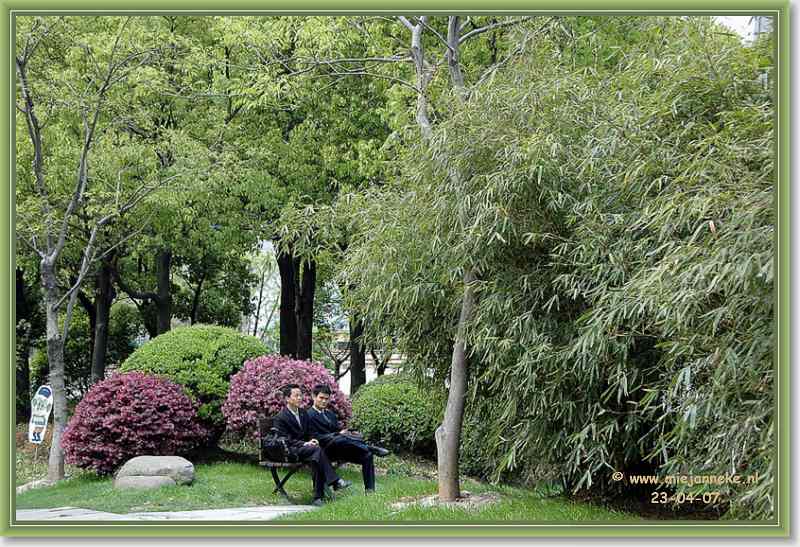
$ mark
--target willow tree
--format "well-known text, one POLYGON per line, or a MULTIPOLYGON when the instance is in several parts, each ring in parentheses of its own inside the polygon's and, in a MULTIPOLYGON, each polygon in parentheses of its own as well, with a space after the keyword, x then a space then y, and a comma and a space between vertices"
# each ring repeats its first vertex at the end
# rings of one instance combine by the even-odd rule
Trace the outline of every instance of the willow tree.
POLYGON ((474 367, 470 387, 469 449, 478 452, 491 478, 530 476, 562 478, 569 492, 615 491, 611 471, 722 474, 734 471, 759 478, 758 483, 726 490, 732 514, 769 518, 772 512, 774 420, 772 400, 774 335, 768 319, 773 316, 773 110, 771 93, 759 82, 759 72, 771 62, 760 47, 749 50, 704 19, 648 18, 586 18, 577 22, 590 30, 568 47, 552 34, 471 93, 466 103, 433 128, 430 148, 410 152, 404 178, 367 208, 367 224, 349 259, 348 271, 361 284, 366 305, 403 332, 403 347, 421 367, 433 368, 456 324, 437 325, 437 319, 456 315, 464 255, 473 257, 481 272, 474 284, 479 297, 466 338, 474 367), (465 174, 462 185, 442 185, 452 169, 465 174), (456 229, 463 210, 471 221, 466 232, 456 229))
MULTIPOLYGON (((438 189, 445 193, 466 191, 470 175, 450 161, 446 137, 437 136, 433 108, 438 107, 443 118, 459 110, 470 93, 470 87, 491 77, 498 68, 512 60, 523 51, 528 34, 509 36, 506 31, 527 22, 531 18, 462 18, 454 15, 446 18, 400 16, 396 18, 369 18, 354 21, 353 25, 369 44, 366 57, 332 58, 320 61, 318 56, 306 62, 311 65, 323 66, 339 77, 365 76, 387 80, 393 85, 387 92, 390 98, 387 116, 397 125, 395 136, 409 145, 418 139, 422 148, 415 151, 424 155, 434 150, 437 164, 441 169, 438 189), (401 126, 410 121, 416 125, 417 138, 407 134, 401 126), (443 72, 448 78, 436 77, 443 72), (482 43, 477 37, 487 38, 482 43)), ((444 501, 460 497, 458 460, 465 399, 469 374, 467 363, 469 351, 466 340, 476 301, 475 286, 480 268, 475 254, 465 253, 457 261, 458 289, 451 296, 458 302, 455 310, 440 311, 447 322, 455 311, 456 323, 448 336, 451 341, 447 379, 448 398, 443 422, 436 432, 439 487, 439 498, 444 501)), ((397 325, 396 321, 380 319, 398 296, 389 291, 388 298, 380 302, 372 297, 378 293, 387 298, 386 291, 380 290, 368 296, 357 287, 349 292, 360 295, 350 301, 362 300, 357 305, 378 325, 397 325)), ((468 234, 474 212, 467 207, 459 210, 450 227, 457 234, 468 234)), ((361 253, 365 246, 352 252, 366 269, 371 269, 362 262, 374 260, 371 256, 361 253)), ((365 279, 362 275, 348 268, 344 275, 352 280, 365 279)), ((386 333, 375 332, 375 339, 386 339, 386 333)), ((374 291, 375 279, 367 284, 374 291)), ((382 211, 391 218, 395 215, 389 211, 382 211)), ((413 154, 402 159, 413 161, 413 154)), ((546 18, 539 28, 550 23, 546 18)), ((384 272, 389 269, 386 264, 381 264, 384 272)))

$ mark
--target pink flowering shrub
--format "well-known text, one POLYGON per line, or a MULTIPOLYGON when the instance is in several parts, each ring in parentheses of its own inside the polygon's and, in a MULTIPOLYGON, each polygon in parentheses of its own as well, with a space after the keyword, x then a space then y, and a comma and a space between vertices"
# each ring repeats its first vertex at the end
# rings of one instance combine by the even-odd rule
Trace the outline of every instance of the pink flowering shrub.
POLYGON ((296 360, 285 356, 270 355, 255 358, 246 362, 241 370, 231 378, 228 396, 222 407, 222 411, 227 421, 228 430, 241 435, 257 438, 258 432, 258 418, 276 415, 285 405, 285 400, 279 389, 288 384, 298 384, 303 392, 304 407, 309 408, 312 403, 312 388, 319 383, 329 385, 332 393, 329 409, 334 411, 341 422, 346 423, 352 415, 350 400, 339 388, 330 372, 321 364, 308 361, 296 360))
POLYGON ((95 470, 99 474, 109 474, 130 458, 141 455, 173 455, 185 453, 202 444, 209 433, 200 423, 197 416, 197 406, 185 393, 182 387, 168 380, 138 372, 116 374, 92 386, 78 405, 63 434, 62 441, 66 462, 82 468, 95 470))

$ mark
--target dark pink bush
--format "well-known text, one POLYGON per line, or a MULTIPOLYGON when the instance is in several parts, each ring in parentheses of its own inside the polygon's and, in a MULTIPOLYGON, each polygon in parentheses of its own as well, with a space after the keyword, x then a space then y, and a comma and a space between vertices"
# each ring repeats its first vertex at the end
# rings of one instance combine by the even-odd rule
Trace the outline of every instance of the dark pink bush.
POLYGON ((331 387, 332 394, 329 408, 337 414, 341 422, 346 423, 352 415, 350 400, 339 388, 330 372, 322 365, 314 362, 297 360, 282 356, 263 356, 247 361, 239 372, 231 377, 228 398, 221 409, 226 418, 228 430, 245 436, 249 435, 255 438, 258 434, 257 422, 259 418, 271 416, 279 412, 286 404, 280 388, 293 383, 300 385, 304 396, 304 407, 308 409, 311 405, 313 387, 318 384, 326 384, 331 387))
POLYGON ((173 455, 185 453, 200 445, 209 434, 198 421, 197 406, 185 393, 182 387, 168 380, 138 372, 114 374, 92 386, 78 405, 63 434, 62 441, 66 462, 82 468, 93 469, 99 474, 109 474, 130 458, 140 455, 173 455))

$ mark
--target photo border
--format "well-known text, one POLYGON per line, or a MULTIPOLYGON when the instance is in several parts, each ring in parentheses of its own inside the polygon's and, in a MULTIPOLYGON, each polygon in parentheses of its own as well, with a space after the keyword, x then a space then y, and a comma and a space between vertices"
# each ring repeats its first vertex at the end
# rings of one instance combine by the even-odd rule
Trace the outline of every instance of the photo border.
POLYGON ((789 440, 790 348, 790 201, 789 136, 790 132, 789 19, 789 0, 780 1, 662 0, 648 4, 648 9, 639 9, 642 2, 627 1, 547 0, 534 3, 517 0, 506 0, 487 10, 481 0, 438 1, 434 10, 425 0, 383 1, 381 9, 372 9, 366 0, 338 0, 335 7, 318 0, 271 1, 267 10, 263 1, 235 0, 228 9, 217 9, 213 0, 130 0, 120 3, 112 10, 99 8, 107 3, 96 0, 73 0, 68 3, 49 0, 0 0, 0 36, 4 53, 2 63, 9 82, 3 92, 2 125, 9 129, 2 136, 3 164, 8 166, 8 192, 2 194, 2 253, 7 266, 0 274, 0 304, 11 312, 2 318, 2 347, 9 358, 1 388, 8 404, 1 405, 2 445, 0 463, 7 472, 1 473, 0 492, 10 492, 9 497, 1 496, 2 535, 37 537, 320 537, 746 537, 789 537, 790 444, 789 440), (775 234, 775 378, 774 397, 776 409, 775 519, 771 521, 659 521, 646 524, 558 522, 449 523, 319 523, 233 522, 210 521, 186 523, 62 522, 15 522, 14 453, 15 378, 10 363, 15 362, 15 294, 12 273, 15 267, 14 216, 14 157, 11 153, 15 132, 11 114, 14 110, 15 76, 11 60, 13 53, 13 15, 37 13, 135 15, 178 13, 188 15, 335 15, 410 12, 432 14, 450 14, 454 12, 509 15, 535 13, 605 15, 687 14, 698 15, 774 15, 775 81, 775 148, 777 188, 775 195, 776 229, 775 234))

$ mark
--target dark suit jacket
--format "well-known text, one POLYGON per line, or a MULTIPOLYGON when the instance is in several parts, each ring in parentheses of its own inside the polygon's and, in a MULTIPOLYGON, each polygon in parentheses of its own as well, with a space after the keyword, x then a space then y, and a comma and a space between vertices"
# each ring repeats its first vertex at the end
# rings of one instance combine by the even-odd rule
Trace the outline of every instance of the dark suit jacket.
POLYGON ((306 410, 299 409, 300 425, 290 410, 286 407, 276 415, 273 421, 273 427, 277 429, 278 433, 287 440, 287 444, 294 449, 301 447, 304 443, 312 438, 309 432, 309 422, 306 410))
POLYGON ((327 446, 333 439, 344 427, 338 420, 336 414, 330 410, 326 410, 321 413, 312 407, 306 412, 308 423, 308 431, 312 438, 316 438, 323 447, 327 446))

